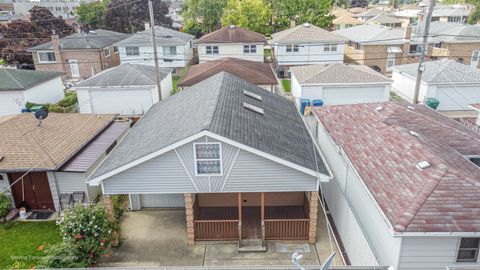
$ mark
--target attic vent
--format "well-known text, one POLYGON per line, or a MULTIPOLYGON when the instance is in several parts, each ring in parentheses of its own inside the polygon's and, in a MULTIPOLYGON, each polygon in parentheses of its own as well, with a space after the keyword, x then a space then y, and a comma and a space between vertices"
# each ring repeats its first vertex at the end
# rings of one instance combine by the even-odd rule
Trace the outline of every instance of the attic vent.
POLYGON ((419 137, 419 134, 417 132, 413 131, 409 131, 409 132, 412 136, 419 137))
POLYGON ((375 111, 379 112, 379 111, 383 110, 383 107, 381 106, 378 107, 377 108, 376 106, 375 111))
POLYGON ((262 97, 259 95, 258 95, 246 90, 243 90, 243 94, 254 99, 259 100, 257 101, 262 101, 262 97))
POLYGON ((416 167, 420 170, 426 169, 430 167, 431 166, 429 162, 427 161, 422 161, 418 163, 416 167))
POLYGON ((244 108, 257 113, 263 115, 264 115, 264 110, 258 107, 248 103, 244 102, 243 101, 243 106, 244 108))

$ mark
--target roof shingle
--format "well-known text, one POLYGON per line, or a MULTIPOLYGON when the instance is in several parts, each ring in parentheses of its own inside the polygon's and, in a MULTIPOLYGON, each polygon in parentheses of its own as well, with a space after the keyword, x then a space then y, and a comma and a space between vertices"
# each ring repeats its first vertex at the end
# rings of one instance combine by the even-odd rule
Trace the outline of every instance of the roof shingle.
POLYGON ((331 64, 312 65, 304 66, 295 66, 290 68, 298 82, 302 84, 319 84, 342 83, 340 84, 349 83, 372 83, 383 82, 388 83, 392 81, 392 80, 368 67, 363 65, 352 65, 340 63, 335 63, 331 64))
POLYGON ((197 43, 199 44, 206 43, 260 43, 265 44, 267 43, 266 39, 262 34, 246 29, 234 25, 230 25, 205 35, 200 38, 197 43))
POLYGON ((347 39, 337 34, 308 23, 306 23, 272 34, 273 43, 277 44, 306 43, 323 43, 334 42, 343 43, 347 41, 347 39))
POLYGON ((33 87, 37 85, 48 81, 55 78, 62 76, 63 73, 58 72, 42 71, 28 70, 16 69, 4 68, 0 68, 0 91, 4 90, 8 91, 12 90, 15 91, 19 91, 26 90, 33 87))

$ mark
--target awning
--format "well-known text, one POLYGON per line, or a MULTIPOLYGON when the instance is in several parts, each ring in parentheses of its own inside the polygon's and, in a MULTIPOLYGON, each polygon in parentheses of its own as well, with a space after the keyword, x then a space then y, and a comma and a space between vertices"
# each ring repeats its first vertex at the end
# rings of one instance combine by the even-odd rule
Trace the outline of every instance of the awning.
POLYGON ((398 53, 402 53, 402 51, 400 47, 396 46, 389 46, 387 50, 389 52, 387 53, 392 53, 396 54, 398 53))

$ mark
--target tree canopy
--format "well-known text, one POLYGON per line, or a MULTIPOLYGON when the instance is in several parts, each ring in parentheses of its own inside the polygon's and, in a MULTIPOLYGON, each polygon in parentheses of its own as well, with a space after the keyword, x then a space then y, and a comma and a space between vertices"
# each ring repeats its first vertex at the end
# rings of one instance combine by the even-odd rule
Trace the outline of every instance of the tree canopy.
MULTIPOLYGON (((129 0, 111 0, 105 13, 102 18, 104 26, 108 29, 114 31, 126 33, 133 33, 144 30, 145 22, 149 22, 148 0, 133 1, 129 0)), ((153 5, 155 24, 171 28, 172 22, 171 18, 166 16, 168 13, 168 5, 165 1, 157 0, 153 1, 153 5)))
POLYGON ((271 29, 269 25, 270 20, 271 16, 271 9, 264 0, 244 0, 240 1, 236 0, 229 0, 224 10, 222 18, 222 26, 231 25, 237 25, 262 34, 266 35, 271 33, 271 29))
POLYGON ((273 32, 274 32, 286 29, 290 27, 291 21, 294 21, 297 25, 308 22, 319 27, 330 27, 333 17, 329 14, 332 8, 332 0, 270 0, 270 4, 272 11, 272 22, 273 32))
POLYGON ((109 4, 110 0, 100 0, 102 1, 85 2, 81 2, 80 6, 76 10, 78 17, 79 22, 93 29, 99 28, 104 24, 102 19, 106 11, 109 4))
POLYGON ((227 0, 187 0, 184 6, 182 14, 184 18, 185 26, 185 31, 189 33, 197 36, 201 33, 206 33, 214 31, 220 27, 221 20, 223 13, 223 11, 227 4, 227 0))

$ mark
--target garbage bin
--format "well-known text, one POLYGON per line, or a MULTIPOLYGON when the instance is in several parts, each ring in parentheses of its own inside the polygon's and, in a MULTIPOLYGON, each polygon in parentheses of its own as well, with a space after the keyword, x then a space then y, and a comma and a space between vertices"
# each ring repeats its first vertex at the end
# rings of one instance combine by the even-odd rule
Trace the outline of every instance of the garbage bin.
POLYGON ((427 98, 426 102, 427 106, 428 106, 433 109, 436 110, 439 105, 440 101, 438 99, 434 98, 427 98))
POLYGON ((323 100, 319 99, 318 100, 314 100, 312 101, 313 105, 313 107, 319 107, 323 106, 323 100))
POLYGON ((304 114, 305 110, 306 107, 309 106, 310 106, 310 101, 307 99, 301 99, 300 102, 300 111, 302 115, 304 114))

